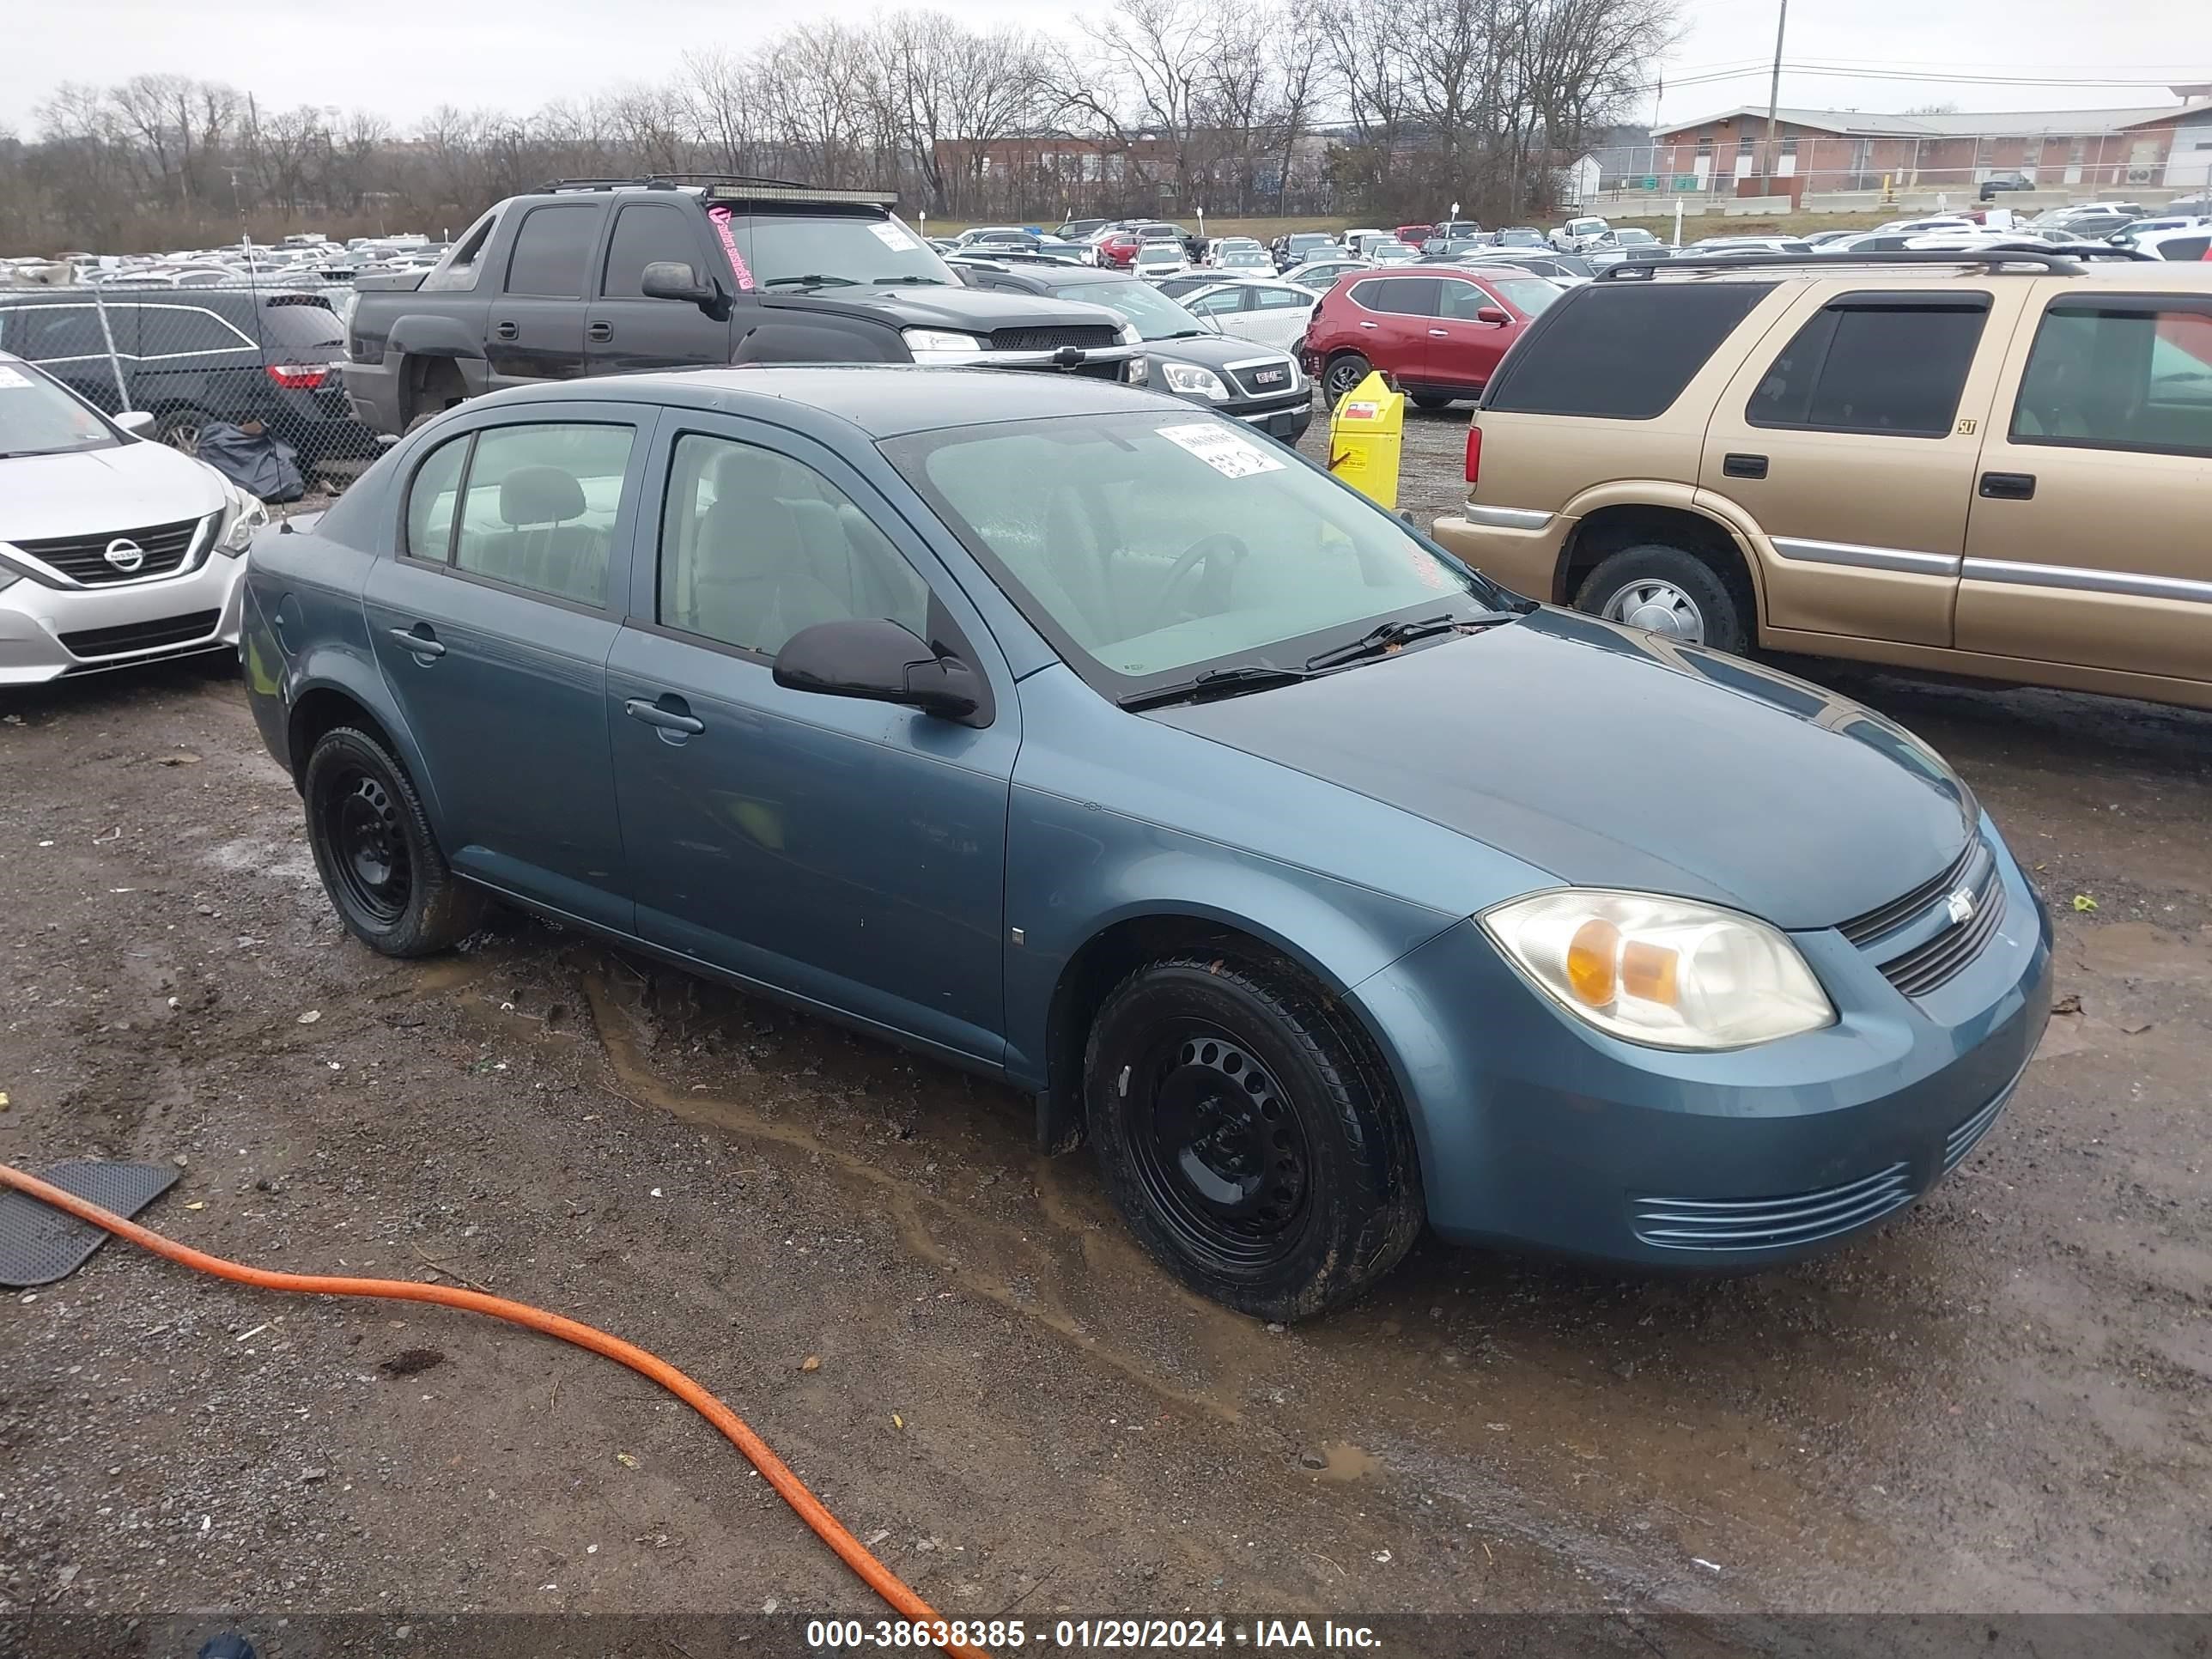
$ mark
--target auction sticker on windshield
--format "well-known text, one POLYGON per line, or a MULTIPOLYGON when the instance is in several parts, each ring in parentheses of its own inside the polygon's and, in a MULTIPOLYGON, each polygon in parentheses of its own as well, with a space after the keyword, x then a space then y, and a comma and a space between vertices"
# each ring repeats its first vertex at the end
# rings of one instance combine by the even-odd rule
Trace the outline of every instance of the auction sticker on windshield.
POLYGON ((1157 433, 1198 458, 1226 477, 1237 478, 1283 469, 1285 464, 1234 431, 1212 423, 1190 423, 1158 428, 1157 433))
POLYGON ((884 222, 871 223, 868 228, 872 234, 889 248, 895 252, 906 252, 913 250, 916 245, 913 239, 896 225, 884 222))
POLYGON ((28 387, 32 383, 29 379, 14 368, 0 364, 0 389, 13 389, 28 387))

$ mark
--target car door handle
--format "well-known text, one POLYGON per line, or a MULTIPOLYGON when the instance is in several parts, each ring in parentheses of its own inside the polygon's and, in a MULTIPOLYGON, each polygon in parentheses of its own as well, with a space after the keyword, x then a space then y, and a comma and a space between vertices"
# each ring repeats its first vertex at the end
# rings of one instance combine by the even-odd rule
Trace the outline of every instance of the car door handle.
POLYGON ((1431 337, 1447 338, 1450 337, 1449 330, 1440 328, 1431 328, 1427 331, 1431 337))
POLYGON ((1362 329, 1373 330, 1378 327, 1378 324, 1371 320, 1362 320, 1359 325, 1362 329))
POLYGON ((1769 459, 1765 455, 1745 453, 1729 453, 1724 457, 1723 471, 1725 477, 1752 479, 1765 478, 1768 475, 1769 459))
POLYGON ((501 321, 495 325, 494 330, 495 337, 503 341, 511 341, 516 339, 519 334, 519 325, 512 321, 501 321))
POLYGON ((613 331, 611 322, 597 321, 587 325, 586 340, 595 343, 605 343, 612 340, 613 331))
POLYGON ((426 624, 418 623, 413 628, 393 628, 388 630, 392 636, 418 659, 434 659, 441 657, 447 653, 447 647, 436 638, 426 624))
POLYGON ((1981 475, 1978 494, 1985 499, 2027 501, 2033 499, 2037 477, 2031 474, 1990 471, 1981 475))
POLYGON ((649 702, 642 698, 629 698, 624 702, 624 711, 629 717, 664 732, 690 735, 701 734, 705 729, 704 722, 691 715, 683 699, 665 694, 659 702, 649 702))

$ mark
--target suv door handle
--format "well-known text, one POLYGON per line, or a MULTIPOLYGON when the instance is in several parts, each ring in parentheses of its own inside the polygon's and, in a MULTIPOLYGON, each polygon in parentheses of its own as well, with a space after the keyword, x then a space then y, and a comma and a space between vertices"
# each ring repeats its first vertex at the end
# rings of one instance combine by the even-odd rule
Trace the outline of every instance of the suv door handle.
POLYGON ((1371 320, 1363 320, 1358 324, 1362 329, 1373 330, 1378 327, 1378 324, 1371 320))
POLYGON ((1990 471, 1982 474, 1979 483, 1979 495, 1987 499, 2027 501, 2033 498, 2036 483, 2034 474, 1990 471))
POLYGON ((513 341, 519 336, 519 325, 512 321, 501 321, 495 325, 494 330, 495 337, 503 341, 513 341))
POLYGON ((632 718, 666 733, 675 735, 672 740, 680 740, 682 737, 702 733, 705 729, 704 722, 691 715, 685 700, 672 694, 664 694, 657 702, 634 697, 625 701, 624 712, 632 718))
POLYGON ((447 653, 447 647, 436 638, 428 624, 418 623, 411 628, 393 628, 388 630, 392 637, 399 642, 419 660, 442 657, 447 653))
POLYGON ((1443 328, 1431 327, 1427 331, 1431 337, 1450 337, 1449 331, 1443 328))
POLYGON ((611 324, 605 321, 596 321, 588 325, 586 331, 586 340, 595 343, 607 343, 614 337, 611 324))
POLYGON ((1754 479, 1767 477, 1769 463, 1767 456, 1746 453, 1729 453, 1724 456, 1723 471, 1725 477, 1754 479))

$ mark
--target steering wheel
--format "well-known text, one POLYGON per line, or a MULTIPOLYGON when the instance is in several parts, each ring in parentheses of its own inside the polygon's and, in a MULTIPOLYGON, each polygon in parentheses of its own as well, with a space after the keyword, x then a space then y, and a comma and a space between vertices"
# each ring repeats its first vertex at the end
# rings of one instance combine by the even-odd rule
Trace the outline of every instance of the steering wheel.
POLYGON ((1166 627, 1177 618, 1176 605, 1186 587, 1193 586, 1194 577, 1209 586, 1224 587, 1237 568, 1249 555, 1249 548, 1239 538, 1225 532, 1215 532, 1196 541, 1180 556, 1165 577, 1153 610, 1153 626, 1166 627))

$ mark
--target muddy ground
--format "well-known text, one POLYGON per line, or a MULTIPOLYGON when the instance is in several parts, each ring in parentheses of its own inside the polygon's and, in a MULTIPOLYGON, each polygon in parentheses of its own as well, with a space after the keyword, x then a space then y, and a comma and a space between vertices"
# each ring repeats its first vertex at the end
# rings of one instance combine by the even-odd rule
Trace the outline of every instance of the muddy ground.
MULTIPOLYGON (((2212 1609, 2212 717, 2055 693, 1953 689, 1850 669, 1825 672, 1950 755, 2008 832, 2057 918, 2062 1014, 2012 1106, 1963 1170, 1896 1224, 1816 1264, 1749 1278, 1644 1281, 1429 1244, 1355 1310, 1284 1333, 1193 1301, 1139 1257, 1103 1201, 1087 1157, 1041 1160, 1024 1101, 994 1087, 513 915, 445 961, 395 965, 342 934, 315 884, 295 794, 257 740, 234 677, 180 665, 10 695, 0 714, 0 1158, 33 1167, 84 1155, 179 1163, 180 1180, 145 1218, 209 1249, 275 1267, 460 1280, 575 1315, 644 1344, 720 1390, 892 1565, 951 1615, 1648 1608, 1701 1610, 2212 1609)), ((242 1609, 264 1626, 282 1610, 586 1612, 877 1612, 876 1604, 707 1427, 639 1379, 592 1357, 459 1314, 238 1290, 112 1247, 64 1284, 0 1303, 0 1613, 242 1609)), ((1425 514, 1455 496, 1462 416, 1413 416, 1407 501, 1425 514)))

